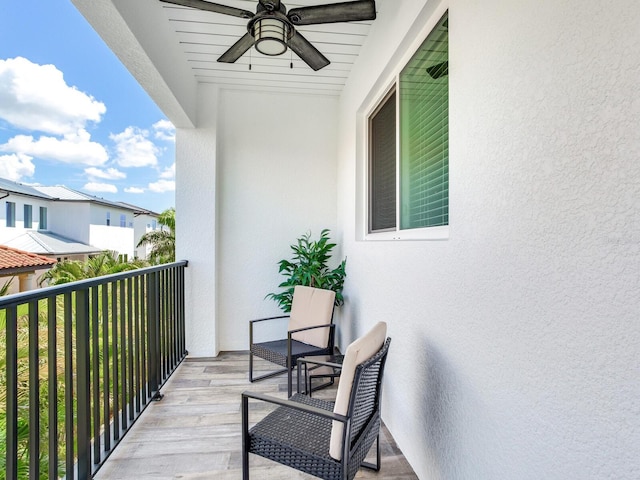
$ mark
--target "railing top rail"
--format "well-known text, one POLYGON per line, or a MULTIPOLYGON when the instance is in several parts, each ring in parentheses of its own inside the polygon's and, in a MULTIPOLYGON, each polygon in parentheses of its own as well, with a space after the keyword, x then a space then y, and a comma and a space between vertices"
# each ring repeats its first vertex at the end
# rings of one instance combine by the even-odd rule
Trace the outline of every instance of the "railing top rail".
POLYGON ((4 296, 0 298, 0 309, 19 304, 23 304, 33 300, 37 300, 84 289, 116 281, 134 277, 178 267, 188 267, 188 260, 182 260, 174 262, 155 266, 141 268, 119 273, 101 276, 89 279, 72 282, 4 296))

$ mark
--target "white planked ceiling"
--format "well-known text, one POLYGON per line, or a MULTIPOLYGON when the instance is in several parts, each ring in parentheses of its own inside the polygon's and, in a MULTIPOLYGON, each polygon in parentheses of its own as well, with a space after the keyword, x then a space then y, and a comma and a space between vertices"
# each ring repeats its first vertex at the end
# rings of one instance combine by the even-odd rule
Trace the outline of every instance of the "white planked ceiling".
MULTIPOLYGON (((219 63, 216 59, 247 32, 247 20, 231 16, 161 3, 171 30, 175 32, 175 40, 179 45, 198 82, 245 88, 329 95, 339 95, 354 63, 374 21, 313 25, 296 27, 297 31, 310 41, 331 63, 316 73, 289 49, 285 54, 275 57, 264 56, 252 48, 233 64, 219 63)), ((217 0, 216 3, 252 11, 256 10, 257 0, 217 0)), ((340 3, 334 0, 295 0, 284 3, 287 9, 323 4, 340 3)))

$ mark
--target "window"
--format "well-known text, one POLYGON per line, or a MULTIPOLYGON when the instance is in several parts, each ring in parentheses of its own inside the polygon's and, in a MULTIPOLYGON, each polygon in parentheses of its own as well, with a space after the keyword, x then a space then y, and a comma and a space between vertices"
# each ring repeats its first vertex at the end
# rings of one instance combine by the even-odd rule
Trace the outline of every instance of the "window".
POLYGON ((45 207, 40 207, 39 210, 39 230, 47 230, 48 226, 47 212, 47 208, 45 207))
MULTIPOLYGON (((368 130, 369 140, 369 216, 368 233, 391 231, 397 233, 448 225, 449 194, 448 163, 448 18, 446 13, 397 76, 394 88, 385 97, 369 116, 368 130)), ((405 238, 401 235, 393 238, 405 238)))
POLYGON ((394 89, 372 115, 369 122, 370 140, 370 199, 370 231, 382 231, 395 230, 396 224, 396 94, 394 89))
POLYGON ((157 222, 154 218, 151 223, 151 226, 152 230, 156 230, 157 228, 157 222))
POLYGON ((32 205, 25 204, 24 207, 23 224, 24 228, 28 228, 28 229, 32 228, 32 205))
POLYGON ((126 215, 124 214, 120 214, 120 227, 126 227, 126 215))
POLYGON ((106 212, 106 225, 108 226, 112 225, 111 224, 110 212, 106 212))
POLYGON ((9 227, 15 227, 15 202, 6 202, 6 226, 9 227))

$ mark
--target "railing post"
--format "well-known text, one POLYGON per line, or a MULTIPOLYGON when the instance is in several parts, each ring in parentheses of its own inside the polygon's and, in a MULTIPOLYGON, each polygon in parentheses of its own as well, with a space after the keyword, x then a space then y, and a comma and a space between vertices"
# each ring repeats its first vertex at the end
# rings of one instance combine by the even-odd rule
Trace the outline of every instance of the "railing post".
POLYGON ((65 408, 65 462, 66 478, 69 480, 75 480, 75 461, 74 446, 75 442, 74 427, 74 384, 72 332, 73 323, 72 310, 72 295, 71 291, 64 293, 64 305, 63 309, 64 323, 64 360, 65 408))
MULTIPOLYGON (((57 337, 56 296, 48 297, 47 314, 47 318, 48 340, 47 344, 48 356, 48 397, 49 419, 58 419, 58 388, 57 337)), ((58 444, 59 440, 58 435, 58 421, 49 421, 49 428, 48 437, 49 459, 48 472, 49 478, 58 478, 58 444)))
POLYGON ((148 326, 148 341, 149 357, 148 370, 149 392, 150 396, 155 399, 159 398, 160 357, 159 346, 159 297, 158 272, 153 272, 148 275, 148 291, 147 304, 148 326))
POLYGON ((77 457, 78 480, 92 479, 91 469, 90 432, 91 421, 90 408, 90 371, 89 332, 89 291, 87 287, 76 292, 76 331, 77 373, 77 457))
POLYGON ((29 455, 29 478, 34 480, 40 478, 40 385, 39 344, 38 305, 37 301, 33 300, 28 303, 29 347, 28 345, 29 357, 29 455))
POLYGON ((18 394, 18 365, 17 361, 18 357, 17 332, 17 306, 10 306, 6 312, 6 368, 7 384, 6 407, 6 471, 5 475, 7 480, 14 480, 18 478, 17 452, 18 452, 18 404, 17 400, 18 394))

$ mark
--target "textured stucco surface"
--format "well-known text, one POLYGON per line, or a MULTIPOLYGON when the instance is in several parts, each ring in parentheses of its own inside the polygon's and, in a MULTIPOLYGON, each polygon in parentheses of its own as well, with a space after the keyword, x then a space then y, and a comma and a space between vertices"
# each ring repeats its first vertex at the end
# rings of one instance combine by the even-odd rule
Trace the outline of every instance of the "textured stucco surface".
POLYGON ((215 209, 217 189, 217 131, 218 90, 212 86, 201 86, 198 93, 199 108, 196 129, 176 129, 176 182, 179 186, 176 190, 176 258, 189 260, 189 265, 185 274, 185 295, 186 337, 188 351, 195 356, 217 356, 216 299, 215 291, 216 277, 216 213, 215 209), (197 232, 192 235, 179 235, 180 231, 197 232))
POLYGON ((217 289, 220 350, 248 350, 248 319, 282 314, 275 302, 264 298, 267 293, 279 291, 277 285, 285 279, 278 273, 277 261, 292 256, 290 246, 301 235, 310 231, 316 240, 322 229, 328 228, 335 232, 336 214, 336 99, 319 96, 289 95, 227 90, 222 90, 219 113, 218 216, 218 278, 217 289))
POLYGON ((223 350, 248 350, 248 319, 282 314, 274 302, 264 298, 267 293, 274 291, 283 279, 278 272, 278 260, 291 257, 290 246, 299 235, 311 231, 316 238, 323 228, 336 229, 336 180, 335 137, 336 99, 315 96, 289 96, 278 94, 263 95, 256 92, 224 90, 202 84, 199 96, 198 129, 178 129, 177 164, 177 231, 195 231, 198 235, 178 236, 176 257, 189 259, 187 274, 187 348, 193 356, 212 356, 223 350))
POLYGON ((393 341, 388 364, 383 418, 421 479, 634 479, 640 477, 640 202, 640 103, 637 96, 640 77, 640 8, 636 3, 496 1, 453 1, 419 10, 424 2, 398 2, 393 16, 379 15, 375 31, 386 31, 384 38, 373 38, 361 61, 363 78, 346 91, 341 104, 338 209, 350 263, 347 306, 342 321, 356 336, 378 320, 387 320, 393 341), (364 160, 356 147, 363 141, 353 120, 367 96, 367 78, 381 76, 400 55, 386 57, 374 54, 402 41, 401 33, 412 27, 409 18, 418 14, 417 24, 426 25, 448 5, 450 14, 450 239, 438 242, 363 242, 354 227, 361 222, 358 205, 364 160))

